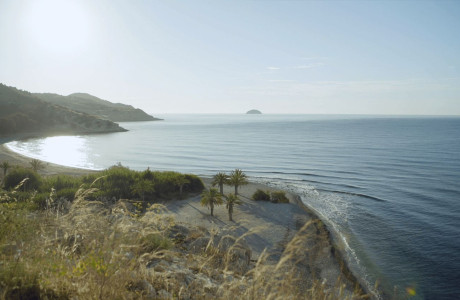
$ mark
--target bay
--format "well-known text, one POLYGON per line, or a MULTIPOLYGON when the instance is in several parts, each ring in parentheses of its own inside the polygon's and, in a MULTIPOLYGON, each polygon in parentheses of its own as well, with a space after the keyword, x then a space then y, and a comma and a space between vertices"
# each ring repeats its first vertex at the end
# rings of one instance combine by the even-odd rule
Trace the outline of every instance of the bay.
POLYGON ((406 298, 408 289, 416 290, 413 299, 460 299, 460 293, 460 149, 460 117, 437 117, 306 115, 164 115, 165 122, 120 123, 129 132, 95 135, 33 139, 8 143, 9 148, 24 155, 63 165, 92 169, 104 169, 119 162, 133 169, 173 170, 209 176, 221 171, 229 172, 236 168, 243 169, 253 180, 294 192, 325 221, 334 234, 337 243, 342 246, 350 268, 369 288, 384 297, 406 298), (375 282, 379 283, 379 289, 373 289, 375 282))

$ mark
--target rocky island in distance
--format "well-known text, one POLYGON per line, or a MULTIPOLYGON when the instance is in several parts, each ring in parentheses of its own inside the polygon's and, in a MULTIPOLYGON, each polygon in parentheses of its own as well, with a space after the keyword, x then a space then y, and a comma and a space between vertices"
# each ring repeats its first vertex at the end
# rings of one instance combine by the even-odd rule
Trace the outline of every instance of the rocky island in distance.
POLYGON ((256 109, 252 109, 246 112, 248 113, 245 114, 262 114, 262 112, 256 109))

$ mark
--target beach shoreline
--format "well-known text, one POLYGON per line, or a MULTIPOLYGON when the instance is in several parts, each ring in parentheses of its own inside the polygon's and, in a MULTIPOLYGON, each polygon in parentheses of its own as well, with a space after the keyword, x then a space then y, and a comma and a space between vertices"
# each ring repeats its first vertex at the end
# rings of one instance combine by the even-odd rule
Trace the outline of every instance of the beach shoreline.
MULTIPOLYGON (((97 171, 96 170, 76 168, 52 163, 44 161, 42 161, 45 166, 43 170, 40 171, 41 175, 45 176, 58 175, 62 175, 79 176, 89 174, 97 171)), ((0 140, 0 162, 6 161, 12 166, 30 167, 30 163, 33 159, 33 158, 22 155, 9 149, 5 144, 14 140, 10 140, 4 141, 0 140)))
MULTIPOLYGON (((305 205, 299 196, 289 192, 285 191, 290 201, 290 213, 285 216, 281 215, 281 217, 275 221, 274 219, 280 215, 269 215, 268 220, 265 225, 271 227, 271 230, 263 235, 263 238, 275 244, 280 244, 279 240, 270 237, 270 235, 276 236, 273 231, 275 223, 281 224, 280 230, 279 234, 283 234, 284 242, 283 248, 288 241, 292 238, 299 229, 299 224, 296 224, 294 229, 293 220, 288 219, 294 214, 298 220, 299 215, 302 223, 306 223, 310 220, 318 220, 322 222, 316 213, 305 205), (287 228, 287 231, 283 233, 283 227, 287 228)), ((329 229, 325 225, 327 238, 330 244, 328 250, 332 256, 334 261, 328 258, 327 268, 333 265, 336 274, 338 267, 341 275, 346 279, 349 288, 358 286, 366 293, 370 293, 363 284, 349 268, 344 255, 339 248, 335 245, 335 241, 329 229)), ((246 204, 246 214, 254 216, 260 216, 260 207, 268 211, 286 206, 286 204, 274 204, 269 202, 259 201, 254 201, 250 199, 253 193, 258 189, 266 191, 274 191, 279 189, 274 188, 262 183, 251 182, 247 185, 240 187, 240 196, 246 204), (278 205, 275 209, 274 205, 278 205)), ((44 162, 46 168, 39 172, 44 176, 61 175, 80 176, 96 172, 98 170, 82 169, 44 162)), ((7 140, 0 140, 0 162, 7 161, 13 166, 18 165, 24 167, 30 167, 31 158, 8 149, 4 144, 14 140, 11 139, 7 140)), ((203 223, 194 223, 197 219, 188 212, 184 213, 177 213, 176 218, 181 222, 202 227, 203 223)), ((245 227, 259 225, 264 223, 251 223, 253 218, 246 218, 245 227)), ((211 178, 203 176, 200 177, 208 188, 211 186, 211 178)), ((260 254, 263 246, 267 246, 268 244, 256 245, 254 253, 260 254)), ((227 217, 225 213, 220 212, 222 224, 229 225, 223 220, 227 217)), ((225 186, 225 193, 233 192, 233 187, 225 186)), ((196 197, 189 200, 195 203, 199 203, 199 199, 196 197)), ((234 218, 238 219, 239 208, 236 208, 234 218)), ((219 214, 219 208, 216 208, 216 214, 219 214)), ((278 247, 278 252, 284 249, 278 247)), ((236 224, 230 224, 232 227, 236 224)))

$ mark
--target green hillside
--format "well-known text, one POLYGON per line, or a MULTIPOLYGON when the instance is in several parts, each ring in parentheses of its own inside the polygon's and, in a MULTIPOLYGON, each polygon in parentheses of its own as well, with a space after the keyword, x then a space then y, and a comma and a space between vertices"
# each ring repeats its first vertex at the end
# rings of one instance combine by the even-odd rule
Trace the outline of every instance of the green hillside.
POLYGON ((44 135, 59 134, 93 133, 116 132, 127 131, 117 124, 111 121, 87 114, 79 112, 60 106, 43 101, 38 98, 34 94, 1 84, 0 85, 0 135, 7 136, 18 134, 26 134, 30 133, 44 135))
POLYGON ((101 118, 116 122, 148 121, 162 120, 149 115, 140 109, 137 109, 132 106, 119 103, 113 103, 85 93, 76 93, 66 96, 49 93, 44 93, 40 94, 36 93, 34 95, 44 101, 61 106, 66 107, 72 110, 97 116, 101 118))

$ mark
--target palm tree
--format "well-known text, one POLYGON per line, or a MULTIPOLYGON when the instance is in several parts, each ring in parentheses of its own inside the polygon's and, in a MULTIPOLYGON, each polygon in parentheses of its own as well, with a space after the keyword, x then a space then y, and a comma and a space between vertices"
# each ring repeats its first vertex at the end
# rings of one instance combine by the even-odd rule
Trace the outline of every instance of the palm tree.
POLYGON ((227 174, 220 172, 213 176, 212 186, 214 186, 218 185, 220 189, 220 193, 222 196, 224 195, 223 190, 223 185, 228 183, 229 177, 227 174))
POLYGON ((138 195, 142 197, 142 201, 145 201, 145 193, 148 192, 154 192, 154 185, 153 181, 145 179, 141 179, 137 181, 136 182, 132 187, 131 190, 133 193, 138 195))
POLYGON ((183 187, 186 183, 187 184, 191 182, 183 175, 180 175, 175 178, 175 183, 179 186, 180 196, 181 198, 182 196, 183 187))
POLYGON ((234 204, 235 205, 239 205, 242 204, 242 203, 238 197, 234 194, 230 193, 230 194, 226 196, 226 207, 228 211, 229 219, 231 221, 233 221, 232 217, 234 204))
POLYGON ((30 164, 32 168, 35 172, 37 172, 45 168, 45 165, 41 161, 37 159, 32 159, 34 160, 30 161, 30 164))
POLYGON ((235 170, 231 172, 229 179, 229 183, 235 187, 235 196, 238 196, 238 187, 244 185, 248 184, 248 182, 246 174, 240 169, 235 169, 235 170))
POLYGON ((223 204, 222 197, 219 193, 216 188, 211 188, 211 189, 203 191, 202 195, 201 193, 201 197, 202 197, 200 202, 202 206, 206 206, 210 207, 211 211, 211 216, 213 216, 214 207, 215 205, 219 205, 223 204))
POLYGON ((5 161, 0 164, 0 168, 3 169, 3 177, 7 177, 6 176, 8 169, 12 166, 6 161, 5 161))

